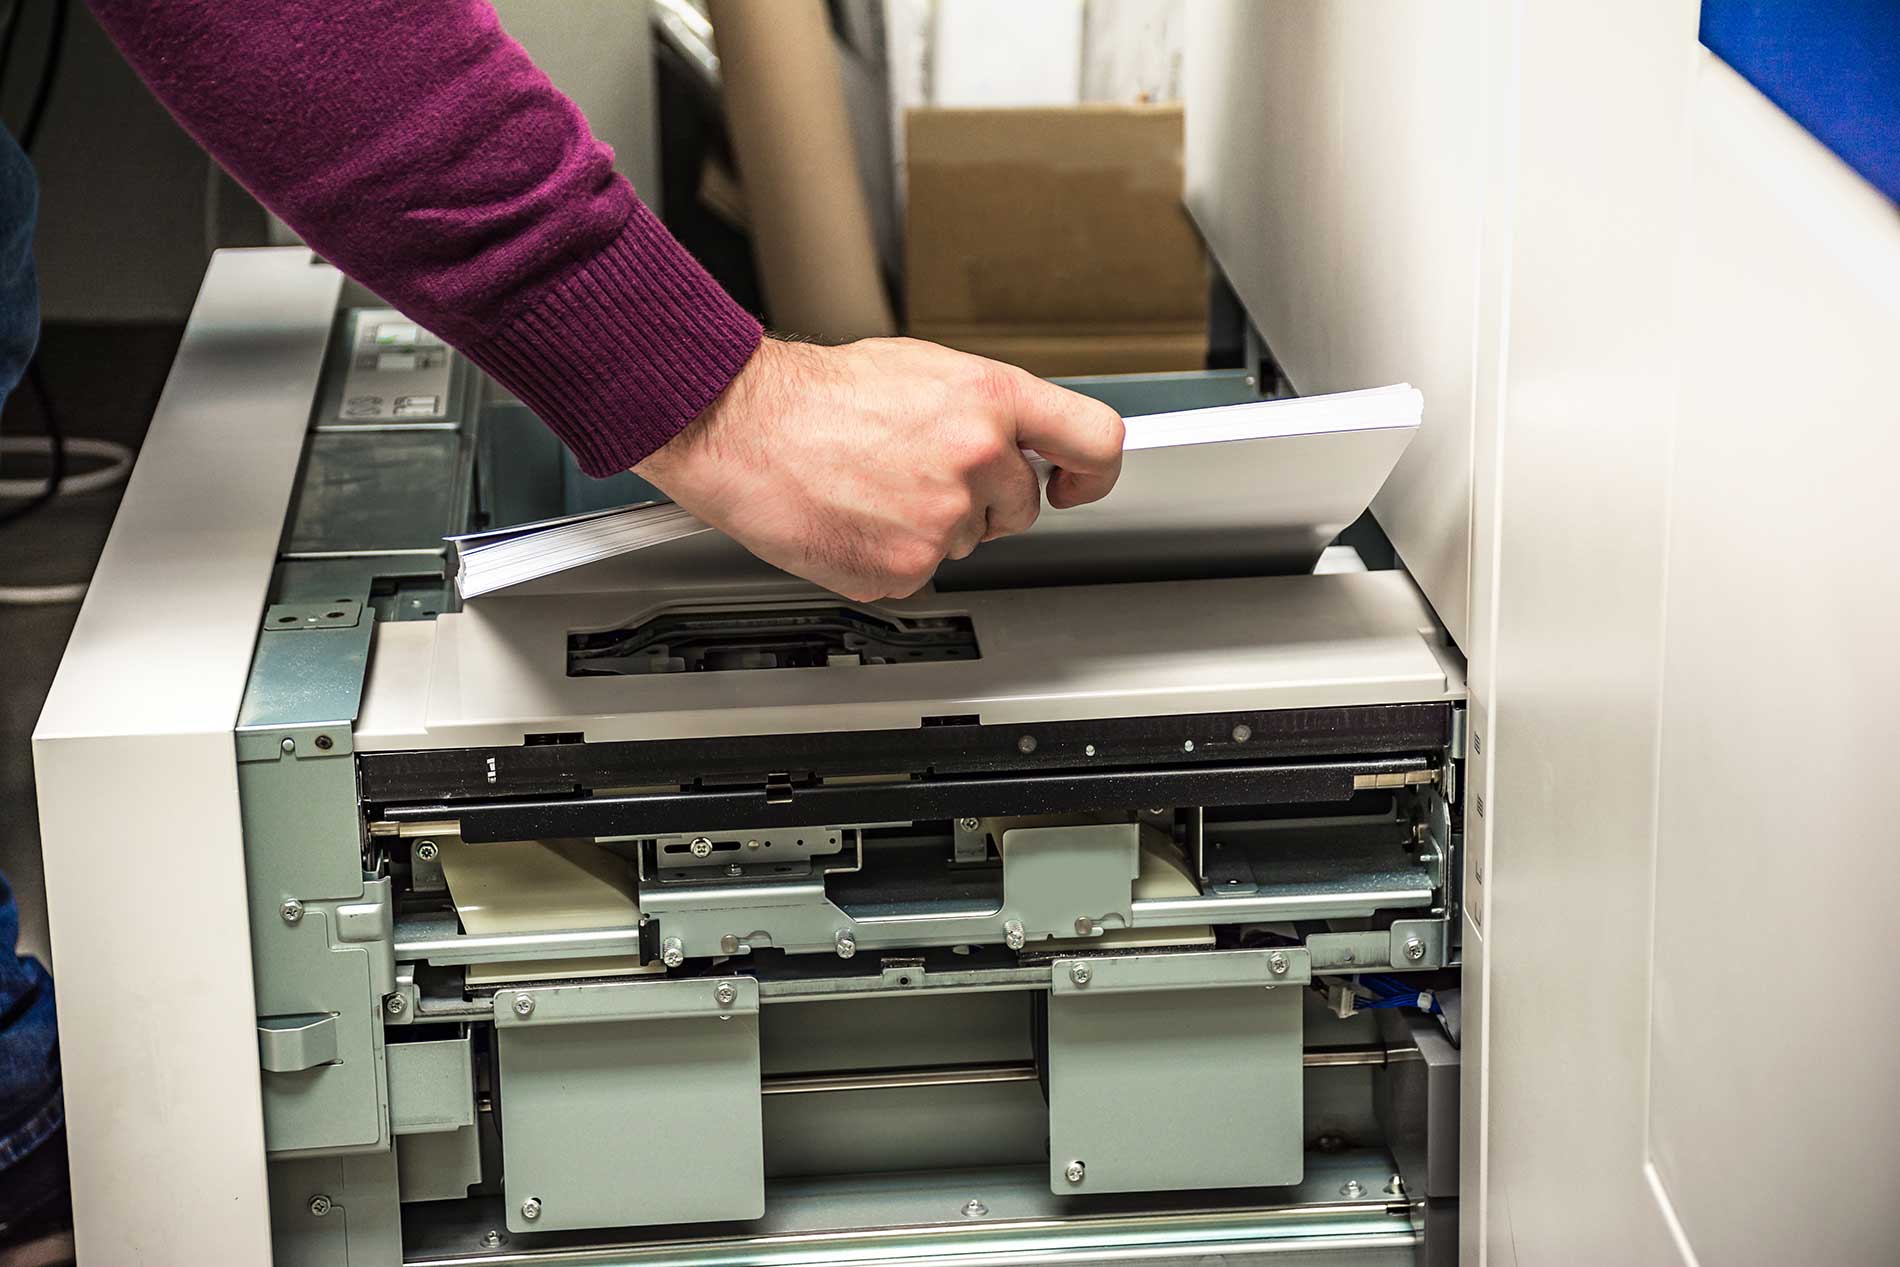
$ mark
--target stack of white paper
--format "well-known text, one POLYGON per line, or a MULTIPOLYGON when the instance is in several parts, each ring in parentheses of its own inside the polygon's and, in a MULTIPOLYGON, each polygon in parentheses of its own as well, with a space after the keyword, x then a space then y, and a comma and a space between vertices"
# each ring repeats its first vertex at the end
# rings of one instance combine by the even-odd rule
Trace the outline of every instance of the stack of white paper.
POLYGON ((1423 396, 1408 385, 1400 385, 1324 395, 1218 406, 1130 418, 1126 422, 1125 452, 1177 446, 1419 426, 1423 396))
POLYGON ((707 531, 708 526, 680 506, 662 502, 636 505, 450 538, 458 552, 457 587, 465 600, 611 557, 707 531))
MULTIPOLYGON (((1422 396, 1408 384, 1322 396, 1255 402, 1128 418, 1123 478, 1109 497, 1088 507, 1046 513, 1028 533, 993 542, 939 572, 939 587, 1008 583, 1024 573, 1060 573, 1068 582, 1228 572, 1309 569, 1327 543, 1369 503, 1421 422, 1422 396)), ((709 531, 707 525, 670 502, 644 504, 453 538, 459 552, 458 589, 466 599, 709 531)))

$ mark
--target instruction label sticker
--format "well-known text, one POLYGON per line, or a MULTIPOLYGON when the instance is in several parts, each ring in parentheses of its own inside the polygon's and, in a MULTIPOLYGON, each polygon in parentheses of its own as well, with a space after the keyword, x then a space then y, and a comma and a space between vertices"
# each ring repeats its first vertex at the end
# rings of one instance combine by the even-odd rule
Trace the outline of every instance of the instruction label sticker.
POLYGON ((349 363, 338 413, 339 421, 370 423, 441 422, 447 417, 452 370, 452 352, 443 341, 393 309, 361 311, 354 316, 349 363))

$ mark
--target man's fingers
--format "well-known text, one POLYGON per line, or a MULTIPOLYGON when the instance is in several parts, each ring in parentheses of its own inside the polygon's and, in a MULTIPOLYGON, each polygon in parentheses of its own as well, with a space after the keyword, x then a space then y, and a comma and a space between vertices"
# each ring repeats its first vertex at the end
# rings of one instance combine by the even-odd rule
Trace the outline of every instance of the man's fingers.
POLYGON ((979 540, 986 541, 1026 531, 1035 523, 1040 513, 1042 497, 1039 481, 1029 463, 1018 452, 1012 451, 985 472, 982 490, 987 499, 987 513, 979 540))
POLYGON ((1113 488, 1121 469, 1124 424, 1113 408, 1025 373, 1012 375, 1018 442, 1022 448, 1033 450, 1058 468, 1048 484, 1050 505, 1061 509, 1098 500, 1113 488))

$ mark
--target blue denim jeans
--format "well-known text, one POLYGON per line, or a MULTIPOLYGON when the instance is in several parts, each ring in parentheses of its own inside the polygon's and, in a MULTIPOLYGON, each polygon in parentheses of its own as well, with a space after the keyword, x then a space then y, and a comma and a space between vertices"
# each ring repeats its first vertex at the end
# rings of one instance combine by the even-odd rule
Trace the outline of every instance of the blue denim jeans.
MULTIPOLYGON (((19 920, 12 890, 0 877, 0 1242, 8 1230, 59 1194, 64 1174, 63 1107, 53 982, 43 966, 16 953, 19 920)), ((31 248, 37 201, 36 183, 29 161, 10 136, 0 133, 0 400, 18 384, 35 349, 38 332, 37 288, 31 248)), ((8 807, 6 813, 32 813, 31 807, 8 807)))

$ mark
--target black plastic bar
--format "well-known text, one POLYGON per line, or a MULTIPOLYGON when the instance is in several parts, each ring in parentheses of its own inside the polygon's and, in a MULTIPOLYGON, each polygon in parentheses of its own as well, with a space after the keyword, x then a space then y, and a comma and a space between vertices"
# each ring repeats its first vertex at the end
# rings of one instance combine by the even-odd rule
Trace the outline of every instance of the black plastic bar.
POLYGON ((463 840, 481 842, 584 836, 648 836, 692 831, 774 829, 866 823, 1198 805, 1260 805, 1344 802, 1354 794, 1354 776, 1430 769, 1425 757, 1390 757, 1286 764, 1256 764, 1121 771, 1081 771, 917 779, 903 782, 801 786, 769 799, 766 785, 672 793, 413 804, 386 807, 380 817, 397 823, 459 819, 463 840))
POLYGON ((573 742, 574 736, 532 736, 522 745, 358 754, 362 798, 370 803, 554 794, 589 788, 708 781, 751 782, 778 773, 817 777, 898 772, 942 775, 1070 769, 1123 769, 1157 762, 1174 765, 1436 752, 1449 742, 1452 706, 1443 702, 1125 718, 1023 725, 985 725, 967 718, 937 719, 910 729, 593 743, 573 742))

